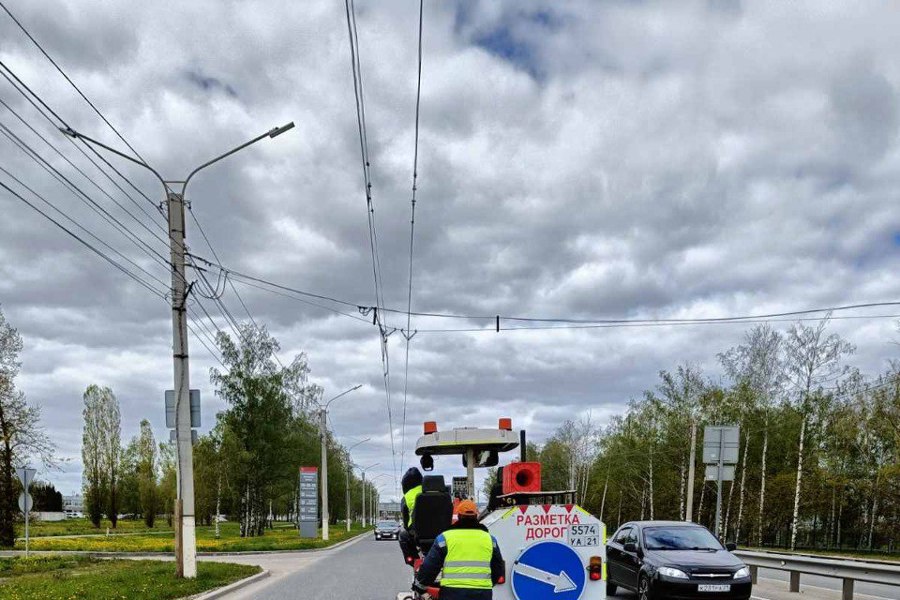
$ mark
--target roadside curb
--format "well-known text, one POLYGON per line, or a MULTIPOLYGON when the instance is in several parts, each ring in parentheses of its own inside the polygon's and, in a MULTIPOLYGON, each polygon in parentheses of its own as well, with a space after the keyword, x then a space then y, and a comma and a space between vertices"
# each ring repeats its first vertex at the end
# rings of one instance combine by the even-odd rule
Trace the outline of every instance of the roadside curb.
POLYGON ((264 570, 259 573, 214 590, 195 596, 191 597, 191 600, 211 600, 222 597, 233 592, 258 582, 269 577, 271 572, 264 570))

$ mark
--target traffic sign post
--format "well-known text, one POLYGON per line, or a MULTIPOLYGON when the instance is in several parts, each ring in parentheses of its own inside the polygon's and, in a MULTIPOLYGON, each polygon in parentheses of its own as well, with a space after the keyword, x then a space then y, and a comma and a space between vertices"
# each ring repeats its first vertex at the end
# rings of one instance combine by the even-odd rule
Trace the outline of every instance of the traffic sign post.
POLYGON ((317 538, 318 512, 318 469, 314 467, 301 467, 299 477, 298 502, 298 513, 299 535, 303 538, 317 538))
POLYGON ((734 481, 735 467, 738 461, 740 433, 738 426, 706 426, 704 433, 703 457, 706 464, 706 480, 716 479, 717 485, 716 516, 715 525, 715 534, 718 538, 721 530, 722 481, 734 481))
POLYGON ((27 467, 16 468, 15 474, 22 484, 23 488, 23 492, 19 498, 19 507, 24 512, 25 524, 25 552, 27 557, 29 553, 29 514, 33 506, 33 500, 29 492, 29 488, 36 474, 36 469, 32 469, 27 467))

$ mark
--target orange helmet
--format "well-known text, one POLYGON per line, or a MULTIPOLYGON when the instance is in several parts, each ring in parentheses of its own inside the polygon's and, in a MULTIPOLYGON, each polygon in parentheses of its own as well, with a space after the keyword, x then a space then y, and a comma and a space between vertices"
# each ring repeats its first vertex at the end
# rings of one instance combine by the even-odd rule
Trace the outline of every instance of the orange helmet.
POLYGON ((478 517, 478 510, 476 504, 471 500, 466 499, 460 502, 457 507, 457 514, 461 517, 467 516, 468 517, 478 517))

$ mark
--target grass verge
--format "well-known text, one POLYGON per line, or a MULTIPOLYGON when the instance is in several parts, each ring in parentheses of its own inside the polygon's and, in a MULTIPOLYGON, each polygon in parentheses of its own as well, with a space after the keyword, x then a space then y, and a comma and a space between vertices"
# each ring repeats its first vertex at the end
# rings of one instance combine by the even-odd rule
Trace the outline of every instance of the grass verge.
MULTIPOLYGON (((354 526, 348 534, 345 527, 330 527, 330 539, 327 543, 319 539, 301 539, 294 527, 279 527, 266 531, 264 536, 249 538, 240 538, 238 523, 222 523, 220 539, 215 539, 214 528, 208 527, 197 528, 197 548, 199 552, 227 552, 313 549, 327 547, 369 531, 371 529, 354 526)), ((174 539, 170 536, 147 533, 136 533, 132 535, 125 535, 105 537, 65 538, 50 536, 30 539, 30 549, 38 551, 138 552, 174 552, 174 539)), ((15 549, 24 550, 24 541, 18 540, 15 549)))
MULTIPOLYGON (((143 520, 127 519, 119 519, 115 529, 111 527, 111 522, 105 519, 101 521, 100 527, 95 528, 87 518, 74 518, 60 521, 32 521, 29 528, 31 537, 65 535, 105 535, 107 528, 113 534, 124 534, 155 531, 172 531, 172 528, 168 526, 165 519, 158 519, 154 528, 147 528, 143 520)), ((24 537, 24 524, 20 522, 16 524, 17 536, 24 537)))
POLYGON ((38 557, 0 558, 0 596, 6 600, 167 600, 189 596, 217 588, 258 573, 261 569, 256 566, 223 563, 199 562, 197 579, 175 579, 174 563, 150 560, 106 560, 80 556, 42 556, 38 557))

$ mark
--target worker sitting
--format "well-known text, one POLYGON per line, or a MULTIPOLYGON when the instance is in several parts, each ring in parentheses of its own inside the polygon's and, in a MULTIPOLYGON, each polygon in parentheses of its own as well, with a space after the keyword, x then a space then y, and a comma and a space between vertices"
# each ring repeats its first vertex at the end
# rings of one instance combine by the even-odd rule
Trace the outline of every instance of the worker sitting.
POLYGON ((415 532, 413 526, 414 522, 413 518, 417 498, 422 492, 423 475, 418 468, 412 467, 402 476, 401 483, 404 496, 401 500, 401 511, 402 527, 398 536, 400 546, 406 563, 412 566, 419 557, 419 552, 417 548, 415 532))
POLYGON ((478 509, 472 500, 463 500, 457 507, 458 521, 437 537, 417 573, 413 585, 413 591, 422 594, 433 584, 442 571, 440 582, 440 600, 491 600, 493 585, 505 582, 505 565, 497 541, 478 520, 478 509))

